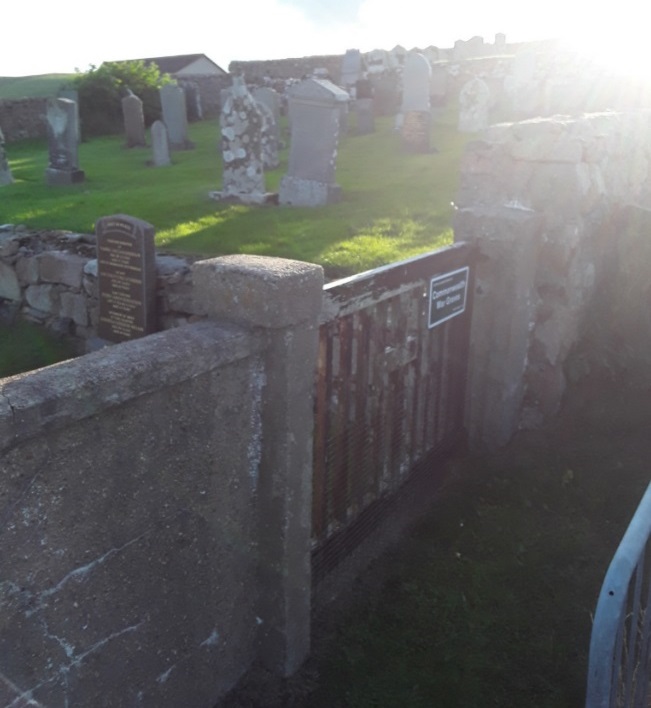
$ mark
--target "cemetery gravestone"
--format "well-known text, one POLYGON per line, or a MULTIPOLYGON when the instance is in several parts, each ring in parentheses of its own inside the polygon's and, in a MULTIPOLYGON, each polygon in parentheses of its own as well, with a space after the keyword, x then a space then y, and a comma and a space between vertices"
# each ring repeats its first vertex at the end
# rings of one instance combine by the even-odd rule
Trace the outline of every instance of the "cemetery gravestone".
POLYGON ((78 128, 78 138, 81 143, 81 124, 79 110, 79 95, 76 89, 69 88, 67 89, 61 89, 58 93, 58 98, 65 98, 74 101, 76 106, 76 117, 78 128))
POLYGON ((188 139, 188 124, 184 91, 177 84, 165 84, 159 91, 160 95, 163 121, 167 129, 170 146, 171 150, 183 150, 195 147, 188 139))
POLYGON ((407 56, 403 72, 403 97, 401 110, 403 117, 401 131, 403 147, 406 151, 424 153, 430 150, 430 130, 431 126, 430 103, 430 91, 431 71, 429 63, 423 54, 412 52, 407 56))
POLYGON ((157 167, 164 166, 169 166, 171 163, 168 138, 165 124, 161 121, 155 121, 151 127, 151 141, 153 157, 152 158, 152 164, 157 167))
POLYGON ((86 174, 78 168, 78 154, 79 132, 77 106, 74 101, 62 98, 54 98, 47 101, 47 130, 49 154, 49 164, 45 174, 46 182, 50 185, 62 185, 83 182, 86 174))
POLYGON ((462 87, 459 97, 459 104, 460 108, 458 126, 459 132, 479 132, 487 128, 489 123, 490 91, 487 84, 479 78, 474 78, 462 87))
POLYGON ((375 74, 371 75, 371 81, 373 86, 374 102, 375 116, 388 116, 393 115, 398 111, 400 103, 400 95, 398 74, 394 71, 387 71, 381 74, 375 74))
POLYGON ((440 66, 437 66, 432 69, 430 84, 430 94, 432 106, 444 106, 447 100, 448 84, 448 74, 446 69, 440 66))
POLYGON ((273 89, 268 87, 258 87, 252 93, 254 98, 257 102, 265 105, 270 109, 277 124, 279 123, 281 112, 281 98, 279 93, 273 89))
POLYGON ((14 182, 12 176, 8 163, 6 155, 4 137, 2 130, 0 129, 0 187, 14 182))
POLYGON ((346 51, 342 61, 341 78, 339 84, 348 91, 355 86, 357 82, 362 76, 363 66, 362 57, 359 49, 350 49, 346 51))
POLYGON ((348 94, 327 80, 306 79, 294 88, 290 97, 292 120, 292 132, 289 159, 288 173, 282 179, 280 189, 280 202, 287 205, 302 206, 315 206, 328 204, 340 200, 341 190, 335 182, 335 170, 340 124, 340 104, 348 101, 348 94))
POLYGON ((210 193, 213 198, 251 204, 260 204, 274 201, 276 196, 265 192, 263 153, 263 117, 258 105, 248 90, 242 76, 234 76, 231 90, 223 106, 220 120, 223 163, 222 182, 222 191, 210 193))
POLYGON ((263 165, 265 170, 272 170, 277 168, 280 164, 278 152, 278 128, 272 112, 265 104, 261 103, 256 100, 256 105, 262 117, 261 136, 261 141, 263 165))
POLYGON ((129 94, 122 99, 122 107, 126 137, 126 145, 128 148, 146 146, 145 135, 145 127, 143 105, 142 100, 130 91, 129 94))
POLYGON ((126 215, 116 215, 100 218, 96 224, 99 298, 98 337, 109 341, 119 342, 143 336, 155 331, 156 321, 156 273, 154 239, 154 227, 146 222, 126 215))
POLYGON ((357 134, 362 135, 375 132, 375 119, 373 93, 372 85, 369 79, 358 80, 356 87, 356 93, 355 110, 357 118, 357 134))

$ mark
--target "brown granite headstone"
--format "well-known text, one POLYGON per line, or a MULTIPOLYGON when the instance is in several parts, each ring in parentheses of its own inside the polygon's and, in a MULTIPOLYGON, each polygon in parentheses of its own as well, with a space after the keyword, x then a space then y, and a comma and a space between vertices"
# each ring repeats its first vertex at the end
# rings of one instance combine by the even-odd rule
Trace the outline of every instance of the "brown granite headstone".
POLYGON ((147 222, 125 215, 115 215, 100 218, 96 223, 99 295, 99 312, 98 337, 110 341, 119 342, 143 336, 155 331, 156 275, 154 237, 154 227, 147 222))

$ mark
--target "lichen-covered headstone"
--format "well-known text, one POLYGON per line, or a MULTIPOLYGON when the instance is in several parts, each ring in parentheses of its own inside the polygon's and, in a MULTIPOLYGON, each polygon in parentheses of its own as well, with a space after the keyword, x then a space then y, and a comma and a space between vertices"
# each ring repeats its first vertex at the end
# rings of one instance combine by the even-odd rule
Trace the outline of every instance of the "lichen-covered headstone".
POLYGON ((171 164, 167 129, 162 121, 155 121, 151 127, 151 141, 153 157, 152 158, 152 164, 157 167, 164 166, 168 166, 171 164))
POLYGON ((47 100, 47 131, 49 154, 49 163, 45 175, 47 185, 63 185, 82 182, 85 180, 85 175, 78 165, 78 154, 79 128, 77 114, 77 107, 74 101, 62 98, 53 98, 47 100))
POLYGON ((145 135, 145 125, 144 118, 143 103, 141 99, 129 90, 129 95, 125 96, 121 101, 126 137, 126 146, 129 148, 142 146, 146 146, 145 135))
POLYGON ((459 113, 458 130, 461 132, 479 132, 487 128, 489 123, 490 95, 490 91, 487 84, 479 78, 474 78, 462 87, 459 97, 459 113))
POLYGON ((335 183, 335 171, 340 125, 340 104, 349 100, 347 93, 327 80, 307 79, 293 88, 290 97, 292 128, 288 173, 282 178, 279 195, 281 204, 300 206, 317 206, 339 201, 342 189, 335 183))
POLYGON ((252 204, 261 204, 273 200, 273 196, 265 192, 263 153, 263 116, 255 100, 248 90, 242 76, 234 76, 232 88, 225 101, 220 118, 223 165, 222 178, 222 191, 210 193, 213 198, 252 204))
POLYGON ((262 154, 264 169, 269 170, 276 169, 280 164, 278 152, 278 128, 272 112, 268 106, 256 100, 257 107, 262 116, 261 138, 262 144, 262 154))
POLYGON ((7 160, 5 148, 4 136, 1 127, 0 129, 0 186, 6 185, 12 183, 13 181, 12 175, 7 160))
POLYGON ((162 117, 168 132, 169 143, 172 150, 181 150, 190 149, 194 147, 193 143, 188 139, 188 125, 185 95, 183 89, 175 84, 171 83, 163 86, 159 89, 161 103, 162 117))

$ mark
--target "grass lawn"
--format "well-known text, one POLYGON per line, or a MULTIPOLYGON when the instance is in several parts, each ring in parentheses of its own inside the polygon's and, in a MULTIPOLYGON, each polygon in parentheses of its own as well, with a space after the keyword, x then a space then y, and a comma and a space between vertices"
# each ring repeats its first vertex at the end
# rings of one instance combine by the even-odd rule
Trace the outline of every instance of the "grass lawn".
MULTIPOLYGON (((17 223, 33 228, 92 232, 96 218, 115 213, 125 213, 151 222, 157 230, 157 245, 167 251, 205 255, 247 253, 294 258, 322 264, 329 277, 340 277, 437 248, 451 242, 451 202, 456 195, 460 156, 469 137, 456 132, 456 108, 450 107, 433 122, 432 143, 439 150, 425 155, 404 154, 390 118, 377 120, 377 133, 363 136, 348 135, 341 141, 337 165, 337 182, 343 187, 343 202, 319 208, 259 207, 220 204, 208 198, 208 193, 221 187, 221 159, 217 151, 219 125, 216 119, 190 125, 190 137, 196 144, 195 150, 173 153, 173 167, 155 169, 145 165, 151 154, 150 148, 124 149, 122 137, 103 137, 80 144, 79 162, 87 177, 85 184, 50 188, 44 182, 47 154, 45 142, 27 141, 6 146, 15 183, 2 188, 0 223, 17 223)), ((287 166, 287 149, 282 154, 280 167, 267 175, 267 190, 276 191, 287 166)))
POLYGON ((38 97, 52 97, 57 95, 60 88, 74 78, 75 74, 47 74, 43 75, 39 75, 19 77, 0 77, 0 99, 14 99, 38 97))
POLYGON ((44 328, 24 322, 18 322, 11 326, 0 325, 0 378, 14 375, 49 365, 75 356, 72 346, 68 343, 51 335, 44 328))

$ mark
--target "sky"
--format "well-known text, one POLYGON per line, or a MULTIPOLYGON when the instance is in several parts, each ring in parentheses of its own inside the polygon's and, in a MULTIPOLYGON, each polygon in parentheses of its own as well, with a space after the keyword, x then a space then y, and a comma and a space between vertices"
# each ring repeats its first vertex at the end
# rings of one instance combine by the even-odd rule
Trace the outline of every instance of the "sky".
POLYGON ((620 0, 615 4, 601 0, 547 0, 535 4, 524 0, 450 0, 446 4, 425 0, 227 0, 146 3, 141 0, 113 0, 101 3, 94 0, 13 0, 4 4, 0 16, 0 76, 22 76, 46 73, 72 73, 106 61, 183 54, 204 53, 227 71, 230 61, 295 57, 319 54, 343 54, 346 49, 390 49, 397 44, 407 47, 452 47, 455 41, 480 35, 492 43, 497 32, 505 33, 508 42, 558 38, 575 42, 578 47, 618 59, 645 61, 640 55, 647 42, 638 0, 620 0))

